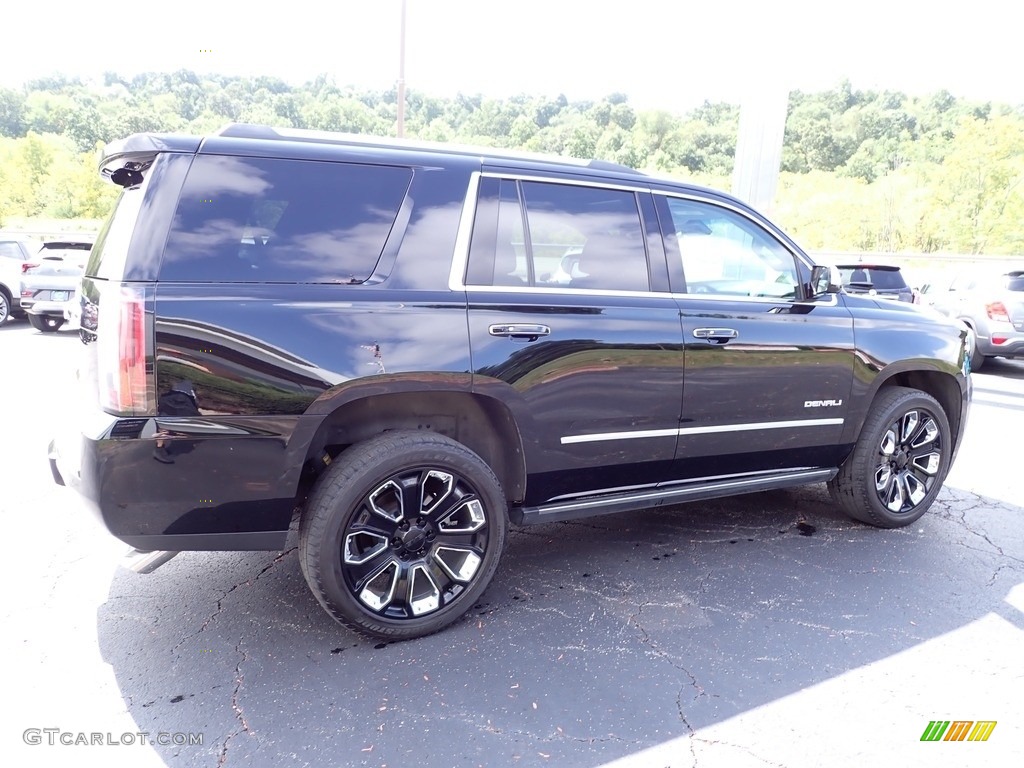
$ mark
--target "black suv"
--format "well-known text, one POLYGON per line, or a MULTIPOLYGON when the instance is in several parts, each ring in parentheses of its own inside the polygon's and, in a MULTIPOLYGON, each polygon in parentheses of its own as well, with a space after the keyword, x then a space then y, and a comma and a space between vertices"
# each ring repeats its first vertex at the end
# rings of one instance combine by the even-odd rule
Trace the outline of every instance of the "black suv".
POLYGON ((914 292, 907 284, 898 266, 869 264, 838 264, 842 284, 848 293, 868 295, 893 300, 915 303, 914 292))
POLYGON ((83 380, 95 405, 73 437, 50 447, 55 480, 77 486, 112 533, 146 555, 137 569, 151 569, 178 551, 282 549, 296 520, 300 565, 316 598, 336 620, 375 636, 405 639, 439 630, 473 606, 495 572, 510 522, 525 525, 827 481, 837 505, 855 519, 884 528, 908 525, 934 501, 960 444, 970 401, 966 329, 903 304, 844 294, 835 271, 818 265, 765 218, 730 196, 603 163, 233 124, 209 137, 139 134, 106 147, 100 172, 124 190, 93 250, 82 284, 83 380))

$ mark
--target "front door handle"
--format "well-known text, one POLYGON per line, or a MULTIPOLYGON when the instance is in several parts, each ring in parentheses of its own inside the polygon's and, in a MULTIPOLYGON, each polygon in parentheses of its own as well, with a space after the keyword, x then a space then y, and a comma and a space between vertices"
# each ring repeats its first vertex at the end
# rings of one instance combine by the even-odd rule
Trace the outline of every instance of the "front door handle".
POLYGON ((727 328, 695 328, 693 331, 693 337, 700 339, 705 339, 714 343, 723 344, 738 337, 738 330, 727 328))
POLYGON ((488 331, 490 335, 498 337, 504 337, 535 340, 541 336, 545 336, 550 335, 551 331, 549 326, 538 324, 528 324, 514 323, 512 324, 493 324, 489 326, 488 331))

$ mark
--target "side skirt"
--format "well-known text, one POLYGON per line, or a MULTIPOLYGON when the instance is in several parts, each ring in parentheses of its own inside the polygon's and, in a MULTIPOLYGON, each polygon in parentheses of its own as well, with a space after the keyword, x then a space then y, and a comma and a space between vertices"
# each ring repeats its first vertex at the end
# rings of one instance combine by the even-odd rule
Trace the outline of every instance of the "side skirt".
POLYGON ((652 488, 580 498, 569 501, 559 501, 531 507, 515 507, 510 510, 510 521, 518 525, 530 525, 569 520, 667 505, 825 482, 833 478, 838 472, 837 468, 815 468, 736 478, 718 478, 711 480, 696 480, 681 486, 652 488))

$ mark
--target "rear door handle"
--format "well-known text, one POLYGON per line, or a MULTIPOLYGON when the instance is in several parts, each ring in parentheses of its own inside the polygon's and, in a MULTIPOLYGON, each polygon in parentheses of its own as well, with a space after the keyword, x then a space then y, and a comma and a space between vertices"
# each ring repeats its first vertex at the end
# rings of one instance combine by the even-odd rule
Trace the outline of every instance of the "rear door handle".
POLYGON ((704 339, 721 344, 738 337, 738 330, 727 328, 695 328, 693 331, 693 337, 700 339, 704 339))
POLYGON ((490 335, 498 337, 503 337, 527 339, 533 340, 541 336, 545 336, 550 335, 551 331, 549 326, 537 324, 493 324, 489 326, 488 331, 490 335))

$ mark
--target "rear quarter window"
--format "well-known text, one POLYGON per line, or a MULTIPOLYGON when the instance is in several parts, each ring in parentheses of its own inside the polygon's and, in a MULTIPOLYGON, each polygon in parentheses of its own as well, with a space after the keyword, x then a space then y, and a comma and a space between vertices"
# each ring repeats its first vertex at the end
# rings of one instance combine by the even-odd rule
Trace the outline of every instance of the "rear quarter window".
POLYGON ((289 282, 356 283, 364 281, 374 270, 413 176, 410 168, 312 161, 199 155, 195 158, 183 187, 162 260, 160 280, 183 282, 289 282))

